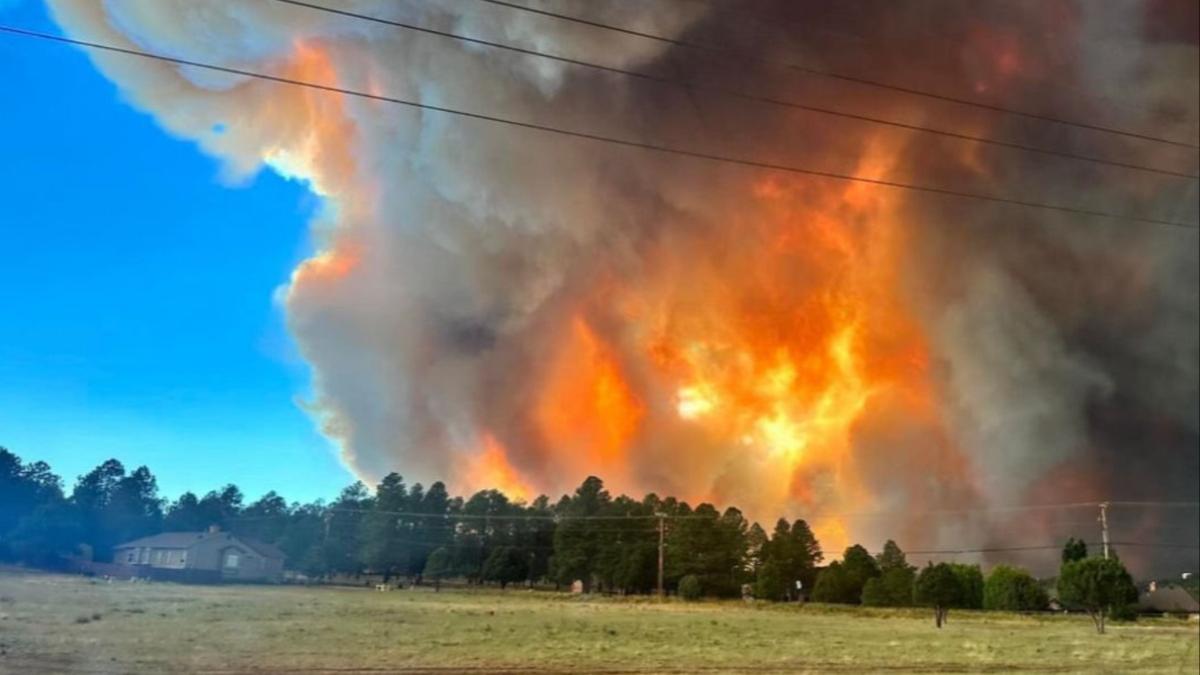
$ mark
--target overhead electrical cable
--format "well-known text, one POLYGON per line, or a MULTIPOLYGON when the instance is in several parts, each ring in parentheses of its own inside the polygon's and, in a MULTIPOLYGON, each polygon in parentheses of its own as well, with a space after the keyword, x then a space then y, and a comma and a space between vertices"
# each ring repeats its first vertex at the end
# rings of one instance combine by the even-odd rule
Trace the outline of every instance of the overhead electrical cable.
POLYGON ((782 68, 813 75, 977 108, 1015 116, 1148 141, 1192 149, 1200 149, 1200 145, 1101 125, 1072 120, 934 92, 841 73, 791 62, 766 59, 720 46, 694 42, 614 25, 577 16, 538 8, 504 0, 476 0, 480 2, 637 37, 681 47, 732 56, 744 61, 782 68))
POLYGON ((879 186, 924 193, 1095 217, 1175 227, 1195 231, 1200 227, 1195 224, 1128 214, 1121 214, 1065 205, 1031 201, 1007 197, 892 181, 812 169, 794 165, 762 161, 604 135, 425 103, 292 78, 176 57, 135 49, 100 43, 4 25, 0 25, 0 32, 68 44, 170 63, 356 97, 530 130, 708 161, 879 186))
MULTIPOLYGON (((990 547, 943 550, 907 550, 903 552, 908 555, 951 555, 979 553, 1015 552, 1049 550, 1062 551, 1062 544, 1049 545, 1006 547, 990 547)), ((1194 545, 1170 543, 1135 542, 1108 542, 1108 546, 1112 547, 1123 546, 1130 547, 1163 548, 1195 550, 1200 550, 1200 545, 1194 545)), ((1090 542, 1086 545, 1098 547, 1104 545, 1102 542, 1090 542)))
POLYGON ((1103 158, 1066 151, 912 124, 746 92, 734 89, 621 68, 417 25, 300 0, 275 0, 276 2, 463 42, 634 78, 645 81, 688 89, 718 93, 754 102, 934 135, 952 139, 1059 157, 1072 160, 1195 180, 1200 175, 1103 158))
MULTIPOLYGON (((380 510, 367 508, 329 507, 327 511, 334 512, 393 515, 398 517, 417 518, 432 518, 450 520, 533 520, 554 521, 577 520, 632 520, 665 518, 669 520, 690 519, 719 520, 721 513, 715 516, 691 514, 682 515, 662 514, 614 514, 594 515, 548 514, 544 515, 530 514, 477 514, 455 513, 428 513, 392 510, 380 510)), ((1048 504, 1008 505, 974 509, 941 509, 903 512, 909 516, 962 515, 1042 510, 1060 510, 1098 507, 1105 504, 1112 506, 1163 507, 1173 508, 1178 507, 1200 508, 1200 502, 1148 502, 1095 501, 1048 504)), ((891 517, 896 516, 896 511, 879 511, 875 512, 816 512, 803 515, 808 519, 819 518, 891 517)))
MULTIPOLYGON (((756 31, 769 31, 786 35, 790 39, 794 39, 797 30, 811 34, 826 35, 839 40, 850 41, 870 47, 875 39, 856 32, 824 26, 815 26, 808 22, 802 23, 777 14, 755 11, 746 7, 749 3, 734 0, 721 8, 723 13, 745 18, 747 25, 752 25, 756 31)), ((1045 91, 1053 89, 1054 93, 1084 99, 1108 109, 1144 115, 1155 112, 1148 107, 1120 98, 1053 81, 1051 78, 1028 72, 1022 72, 1019 76, 1022 82, 1035 86, 1038 90, 1045 91)), ((927 26, 906 25, 903 37, 916 37, 928 42, 955 43, 971 39, 970 36, 931 29, 927 26)), ((1112 46, 1113 39, 1104 39, 1092 42, 1092 47, 1112 46)), ((693 0, 701 4, 711 4, 706 0, 693 0)))

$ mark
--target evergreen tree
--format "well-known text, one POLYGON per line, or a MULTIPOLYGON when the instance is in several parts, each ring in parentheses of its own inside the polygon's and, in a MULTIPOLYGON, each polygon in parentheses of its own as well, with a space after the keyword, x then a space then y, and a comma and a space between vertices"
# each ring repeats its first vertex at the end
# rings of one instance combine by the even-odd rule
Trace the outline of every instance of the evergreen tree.
POLYGON ((1072 562, 1086 559, 1088 556, 1087 544, 1081 539, 1076 539, 1072 537, 1067 540, 1063 549, 1061 559, 1062 563, 1072 562))
POLYGON ((115 534, 108 529, 106 518, 107 509, 119 480, 125 477, 125 468, 117 459, 109 459, 78 479, 75 485, 70 499, 78 514, 83 543, 87 545, 96 559, 104 561, 111 560, 111 547, 117 543, 115 534))
POLYGON ((291 515, 290 508, 285 499, 273 491, 270 491, 244 509, 231 529, 240 534, 251 537, 267 543, 276 544, 283 538, 291 515))
POLYGON ((453 569, 454 562, 452 554, 445 548, 440 547, 431 552, 427 559, 425 567, 422 574, 425 579, 433 580, 435 591, 440 591, 440 586, 443 579, 450 575, 453 569))
POLYGON ((408 508, 408 491, 401 476, 393 472, 384 477, 377 487, 370 511, 362 517, 360 542, 362 563, 373 572, 382 573, 386 582, 394 574, 408 570, 408 562, 405 557, 409 546, 402 538, 401 518, 397 514, 408 508))
POLYGON ((362 525, 366 513, 370 512, 373 501, 365 485, 359 480, 344 489, 324 514, 325 530, 318 545, 317 558, 312 564, 312 568, 322 570, 323 574, 335 573, 350 574, 360 574, 363 568, 361 557, 362 525))
POLYGON ((790 591, 790 585, 782 564, 779 560, 772 558, 767 558, 758 571, 754 592, 756 598, 774 601, 783 601, 788 599, 790 591))
POLYGON ((888 540, 877 558, 880 576, 869 579, 863 587, 862 598, 863 605, 876 606, 890 606, 894 607, 911 605, 913 600, 913 586, 916 576, 916 569, 908 563, 903 552, 894 541, 888 540))
POLYGON ((61 480, 45 462, 22 462, 18 456, 0 446, 0 560, 18 560, 45 567, 56 567, 64 557, 71 554, 81 534, 76 511, 66 501, 63 495, 61 480))
POLYGON ((784 599, 798 598, 801 592, 814 593, 817 582, 817 566, 823 557, 820 546, 805 520, 797 520, 790 524, 782 518, 777 521, 770 540, 763 545, 760 557, 762 566, 772 562, 772 576, 761 590, 771 596, 778 595, 782 580, 784 599), (799 592, 795 586, 799 580, 804 590, 799 592))
POLYGON ((503 590, 510 583, 520 581, 526 578, 528 570, 524 555, 514 546, 504 545, 493 549, 484 564, 482 572, 483 579, 498 582, 503 590))
POLYGON ((128 475, 118 478, 112 486, 106 505, 102 510, 102 527, 106 530, 108 539, 114 544, 132 540, 161 531, 163 515, 162 510, 162 501, 159 497, 156 479, 147 467, 141 466, 128 475))
POLYGON ((202 531, 212 524, 201 509, 198 497, 193 492, 185 492, 168 506, 164 521, 164 530, 174 532, 202 531))
POLYGON ((557 583, 568 586, 576 580, 581 580, 587 590, 592 586, 595 561, 601 545, 602 533, 597 523, 605 521, 588 520, 602 514, 611 502, 611 496, 604 488, 601 479, 589 475, 572 496, 559 503, 558 512, 563 519, 559 522, 554 534, 553 574, 557 583))
POLYGON ((769 541, 768 535, 758 523, 753 523, 747 533, 746 538, 747 569, 751 576, 757 579, 758 574, 764 564, 767 552, 766 548, 769 541))
POLYGON ((853 545, 845 550, 842 561, 833 563, 819 574, 812 596, 814 601, 847 604, 858 604, 862 602, 864 587, 868 581, 880 575, 878 566, 874 558, 861 545, 853 545))

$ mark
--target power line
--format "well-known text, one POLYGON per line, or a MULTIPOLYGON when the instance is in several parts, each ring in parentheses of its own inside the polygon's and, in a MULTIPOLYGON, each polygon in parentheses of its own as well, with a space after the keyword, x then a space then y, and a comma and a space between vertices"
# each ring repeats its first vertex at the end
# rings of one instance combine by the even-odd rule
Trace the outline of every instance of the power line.
MULTIPOLYGON (((842 40, 848 40, 868 46, 872 41, 861 33, 824 26, 815 26, 791 20, 777 14, 745 9, 744 4, 736 2, 732 5, 721 6, 723 12, 746 17, 747 23, 759 30, 767 29, 776 34, 786 33, 794 28, 817 34, 827 35, 842 40)), ((1152 111, 1144 105, 1135 104, 1112 96, 1086 90, 1076 85, 1066 85, 1054 82, 1051 78, 1042 77, 1024 71, 1020 76, 1023 82, 1031 84, 1044 91, 1052 88, 1058 91, 1066 91, 1079 98, 1085 98, 1109 108, 1144 114, 1152 111)), ((968 36, 944 31, 929 30, 926 26, 907 25, 906 34, 944 42, 964 41, 968 36)), ((1106 39, 1104 43, 1111 43, 1112 39, 1106 39)), ((708 0, 696 0, 703 4, 708 0)))
POLYGON ((843 118, 965 141, 1036 153, 1084 162, 1195 180, 1200 175, 1096 157, 1020 143, 889 120, 881 118, 750 93, 733 89, 666 77, 645 72, 625 69, 436 29, 420 26, 414 24, 316 4, 302 0, 274 0, 277 2, 421 33, 554 61, 676 87, 715 92, 759 103, 843 118))
MULTIPOLYGON (((1150 507, 1171 508, 1185 508, 1196 509, 1200 508, 1200 502, 1188 502, 1184 501, 1170 502, 1140 501, 1107 501, 1108 505, 1119 506, 1150 507)), ((1099 502, 1092 505, 1098 506, 1099 502)))
POLYGON ((653 515, 640 516, 635 514, 613 515, 566 515, 508 514, 489 514, 447 513, 439 514, 386 510, 331 507, 326 511, 340 513, 379 514, 410 518, 432 518, 448 520, 495 520, 499 521, 518 520, 554 522, 570 521, 621 520, 650 519, 657 517, 653 515))
POLYGON ((569 22, 692 49, 735 56, 744 60, 828 78, 987 110, 1042 121, 1192 149, 1200 149, 1200 145, 1100 125, 1074 121, 1045 114, 1035 113, 984 102, 972 100, 840 73, 795 63, 765 59, 726 48, 674 38, 613 25, 580 17, 527 6, 505 0, 476 0, 480 2, 531 13, 569 22))
MULTIPOLYGON (((557 522, 575 520, 605 520, 609 521, 632 520, 650 520, 660 518, 659 514, 561 515, 514 514, 478 514, 450 513, 438 514, 403 511, 330 507, 326 511, 335 512, 373 514, 381 514, 411 518, 433 518, 449 520, 527 520, 557 522)), ((1181 508, 1200 508, 1200 502, 1096 501, 1048 504, 1008 505, 974 509, 940 509, 902 512, 906 516, 961 515, 1048 510, 1095 508, 1101 505, 1121 506, 1181 508)), ((819 512, 804 514, 805 519, 826 518, 893 517, 901 512, 894 511, 859 512, 819 512)), ((666 514, 662 516, 669 520, 721 520, 722 515, 699 515, 693 514, 666 514)))
MULTIPOLYGON (((1050 550, 1062 550, 1062 544, 1048 545, 1007 547, 997 547, 962 549, 932 550, 913 550, 903 551, 907 555, 952 555, 976 553, 1015 552, 1050 550)), ((1200 545, 1168 543, 1134 542, 1109 542, 1108 545, 1112 547, 1133 547, 1183 549, 1200 551, 1200 545)), ((1088 542, 1087 546, 1100 546, 1103 544, 1096 542, 1088 542)))
POLYGON ((8 26, 0 25, 3 32, 193 67, 389 103, 530 130, 708 161, 879 186, 945 196, 1096 217, 1197 230, 1198 226, 1193 224, 1133 215, 1118 214, 1090 209, 933 187, 804 168, 798 166, 761 161, 639 141, 512 119, 489 114, 462 110, 253 71, 202 62, 8 26))

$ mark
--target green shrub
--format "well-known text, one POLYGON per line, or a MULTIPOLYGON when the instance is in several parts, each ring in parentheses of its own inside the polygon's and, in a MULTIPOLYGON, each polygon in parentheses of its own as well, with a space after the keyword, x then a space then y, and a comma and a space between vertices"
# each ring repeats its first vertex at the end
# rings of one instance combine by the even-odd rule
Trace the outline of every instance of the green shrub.
POLYGON ((978 565, 972 565, 956 563, 948 563, 957 577, 958 576, 961 593, 958 603, 953 607, 964 609, 982 609, 983 605, 984 585, 983 575, 978 565))
POLYGON ((911 606, 913 602, 913 587, 915 580, 915 570, 910 567, 898 567, 883 572, 881 576, 868 580, 862 591, 862 603, 867 606, 894 607, 911 606))
POLYGON ((935 626, 940 629, 945 622, 950 607, 962 607, 964 603, 963 574, 957 571, 955 564, 941 563, 934 565, 930 563, 919 573, 914 586, 914 599, 917 604, 934 608, 935 614, 935 626))
POLYGON ((1130 622, 1136 621, 1138 617, 1138 613, 1135 605, 1130 603, 1113 606, 1110 611, 1110 617, 1112 620, 1130 622))
POLYGON ((1138 593, 1130 575, 1123 565, 1115 558, 1090 558, 1064 563, 1061 568, 1058 583, 1059 600, 1067 606, 1079 607, 1087 611, 1094 621, 1097 632, 1105 633, 1105 619, 1137 600, 1138 593))
POLYGON ((758 571, 754 589, 755 597, 759 599, 778 601, 786 600, 788 591, 787 580, 784 578, 780 563, 772 559, 768 559, 758 571))
POLYGON ((700 599, 704 593, 699 578, 694 575, 686 575, 680 581, 678 587, 678 591, 681 598, 688 601, 695 601, 700 599))
POLYGON ((1048 605, 1048 597, 1045 591, 1032 576, 1022 569, 1006 565, 998 565, 989 574, 984 585, 983 594, 983 608, 991 610, 1020 611, 1038 611, 1046 609, 1048 605))

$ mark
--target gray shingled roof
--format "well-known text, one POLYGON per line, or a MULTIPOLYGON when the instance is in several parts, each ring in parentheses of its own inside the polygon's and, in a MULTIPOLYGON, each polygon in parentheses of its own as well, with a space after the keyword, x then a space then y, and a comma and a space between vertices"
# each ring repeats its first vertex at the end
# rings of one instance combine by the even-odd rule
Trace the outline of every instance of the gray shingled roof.
POLYGON ((273 545, 253 539, 234 535, 237 539, 256 551, 260 555, 267 558, 277 558, 283 560, 286 556, 282 551, 273 545))
POLYGON ((204 532, 168 532, 141 538, 115 546, 114 549, 132 548, 137 547, 187 549, 196 543, 211 537, 225 538, 245 545, 263 557, 285 559, 285 554, 275 546, 254 539, 227 532, 221 531, 216 533, 204 532))
POLYGON ((1167 612, 1187 612, 1194 613, 1200 610, 1200 604, 1184 588, 1173 586, 1159 587, 1155 591, 1142 593, 1139 599, 1139 604, 1143 609, 1167 612))
POLYGON ((118 545, 114 548, 144 547, 159 548, 188 548, 196 542, 204 538, 207 533, 203 532, 167 532, 142 538, 118 545))

